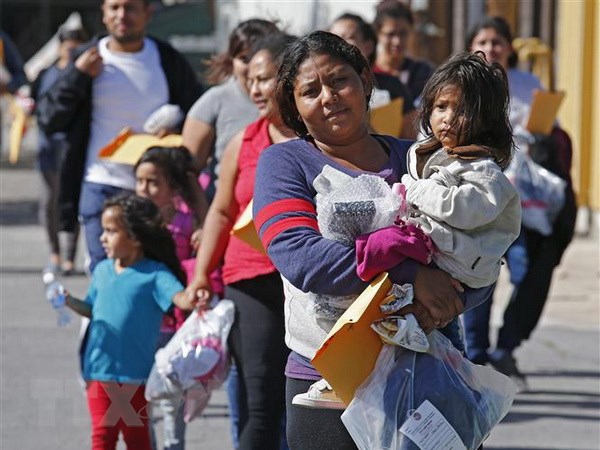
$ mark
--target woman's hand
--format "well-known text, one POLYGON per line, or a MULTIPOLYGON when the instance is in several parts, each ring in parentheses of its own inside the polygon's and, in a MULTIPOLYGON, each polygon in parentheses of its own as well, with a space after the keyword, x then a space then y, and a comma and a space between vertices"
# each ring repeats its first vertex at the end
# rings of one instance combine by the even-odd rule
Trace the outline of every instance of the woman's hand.
POLYGON ((422 304, 415 299, 412 304, 406 306, 400 309, 396 314, 403 316, 409 314, 413 314, 417 320, 418 323, 425 333, 428 334, 432 331, 437 328, 441 328, 441 326, 436 326, 433 319, 426 308, 422 304))
POLYGON ((199 228, 198 229, 194 231, 194 232, 190 238, 190 244, 195 253, 196 251, 197 253, 200 243, 202 234, 202 230, 203 229, 199 228))
POLYGON ((462 312, 464 306, 457 292, 463 292, 463 289, 459 282, 451 277, 444 271, 423 266, 419 266, 413 285, 415 297, 415 315, 421 325, 424 329, 431 327, 436 328, 442 328, 462 312))
POLYGON ((196 306, 197 310, 206 309, 212 297, 212 287, 210 277, 206 274, 200 274, 196 273, 195 277, 188 285, 185 290, 186 295, 189 298, 194 298, 198 302, 196 306))

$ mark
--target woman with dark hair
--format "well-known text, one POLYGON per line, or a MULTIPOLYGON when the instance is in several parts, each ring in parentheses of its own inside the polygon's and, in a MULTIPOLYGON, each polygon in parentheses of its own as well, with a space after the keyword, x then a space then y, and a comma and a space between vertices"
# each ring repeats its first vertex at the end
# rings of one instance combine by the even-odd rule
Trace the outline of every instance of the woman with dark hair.
POLYGON ((408 91, 410 102, 417 106, 422 91, 434 68, 427 62, 411 58, 406 55, 410 38, 413 32, 414 22, 413 15, 409 7, 397 1, 386 0, 381 2, 377 9, 373 25, 377 34, 378 46, 374 69, 374 73, 383 73, 395 76, 401 81, 408 91))
MULTIPOLYGON (((316 212, 314 179, 327 168, 354 177, 367 173, 380 176, 388 183, 397 182, 406 171, 406 154, 411 142, 369 133, 368 108, 373 82, 369 65, 358 49, 337 36, 327 32, 316 31, 298 40, 287 48, 277 76, 276 98, 284 123, 301 138, 271 146, 261 154, 256 174, 254 197, 254 221, 264 247, 284 280, 286 343, 291 350, 285 370, 287 381, 286 390, 287 436, 290 449, 355 449, 355 445, 340 419, 341 411, 332 409, 309 409, 291 403, 294 396, 306 392, 313 383, 322 377, 309 362, 336 321, 320 319, 305 306, 319 295, 358 295, 368 285, 357 276, 356 253, 353 247, 323 237, 319 231, 316 212)), ((426 331, 443 327, 454 319, 462 310, 462 303, 450 277, 443 271, 422 266, 410 259, 389 270, 389 276, 394 283, 414 283, 416 302, 410 308, 426 331)))
POLYGON ((523 225, 520 239, 505 254, 510 272, 510 280, 514 287, 510 301, 504 312, 503 324, 499 331, 495 349, 490 350, 489 329, 491 306, 489 302, 463 315, 468 359, 479 364, 490 363, 498 370, 514 379, 522 390, 527 388, 526 379, 517 367, 513 352, 524 340, 528 339, 540 318, 548 295, 554 269, 560 262, 563 253, 573 237, 577 208, 569 174, 572 154, 569 136, 558 127, 554 127, 551 136, 542 137, 529 135, 525 141, 518 136, 529 133, 523 128, 529 114, 534 91, 543 89, 539 79, 532 74, 515 68, 516 56, 512 46, 512 35, 508 23, 501 17, 485 17, 469 31, 466 41, 466 49, 471 52, 482 51, 488 61, 500 63, 507 72, 510 100, 510 119, 515 132, 516 147, 524 147, 519 151, 525 151, 528 145, 530 154, 535 161, 535 149, 544 156, 536 161, 566 181, 565 204, 554 222, 552 232, 548 237, 523 225), (527 141, 533 138, 537 141, 530 146, 527 141))
MULTIPOLYGON (((79 224, 75 216, 70 217, 70 221, 60 220, 59 201, 60 170, 67 146, 65 133, 55 133, 47 134, 40 128, 38 132, 38 148, 37 161, 41 176, 43 185, 39 206, 39 212, 40 222, 45 226, 50 246, 50 255, 49 262, 43 271, 60 272, 66 276, 74 274, 74 264, 79 234, 79 224), (64 240, 61 246, 61 234, 64 240), (65 248, 61 256, 61 247, 65 248)), ((31 96, 35 102, 44 95, 48 90, 65 71, 71 59, 71 51, 88 40, 86 30, 61 28, 58 32, 59 48, 59 58, 53 65, 41 71, 31 86, 31 96)))
POLYGON ((260 153, 272 144, 284 142, 294 137, 293 133, 283 122, 273 98, 276 75, 284 50, 295 38, 281 34, 272 34, 256 42, 249 55, 248 86, 251 98, 259 110, 259 119, 246 127, 231 140, 223 154, 221 175, 214 200, 206 217, 201 244, 197 256, 195 275, 187 290, 198 295, 202 302, 211 299, 210 272, 223 261, 223 280, 225 284, 225 297, 234 301, 236 310, 235 320, 229 336, 229 346, 239 374, 240 389, 239 449, 276 450, 280 448, 280 431, 284 411, 285 379, 283 374, 288 351, 284 344, 283 291, 280 275, 267 256, 229 233, 252 199, 256 166, 260 153))
MULTIPOLYGON (((375 84, 370 106, 374 108, 382 106, 399 97, 403 97, 403 124, 400 137, 411 138, 416 138, 416 130, 414 124, 416 112, 415 108, 406 89, 397 77, 380 72, 374 72, 375 84)), ((347 42, 357 47, 372 67, 375 60, 375 51, 377 47, 377 37, 371 25, 364 21, 362 17, 346 12, 333 21, 329 29, 330 32, 339 36, 347 42)))
MULTIPOLYGON (((211 203, 215 195, 216 184, 220 169, 220 162, 229 141, 242 129, 257 118, 258 112, 255 104, 249 98, 247 84, 247 75, 250 49, 255 42, 265 36, 279 31, 274 23, 261 19, 249 19, 238 24, 230 34, 227 51, 215 56, 208 61, 209 67, 207 81, 220 84, 211 88, 197 100, 190 110, 184 124, 182 134, 183 140, 182 144, 189 149, 201 171, 200 180, 205 195, 203 204, 211 203)), ((227 382, 227 389, 231 420, 233 446, 237 449, 238 423, 238 408, 236 399, 238 395, 238 380, 236 368, 232 365, 227 382)))
POLYGON ((275 23, 261 19, 251 19, 242 22, 231 32, 227 51, 215 56, 208 61, 209 67, 207 81, 212 84, 220 83, 204 93, 191 108, 185 121, 182 133, 184 146, 188 148, 194 157, 200 169, 204 169, 209 179, 204 187, 209 203, 214 196, 215 183, 218 176, 220 160, 227 144, 237 132, 257 118, 257 108, 249 98, 247 88, 248 54, 254 42, 262 37, 279 31, 275 23))
POLYGON ((467 35, 465 45, 466 50, 471 52, 480 51, 484 53, 486 58, 489 62, 495 62, 501 65, 507 73, 511 100, 511 120, 515 127, 521 124, 528 114, 535 90, 543 90, 540 80, 534 75, 516 68, 517 56, 512 47, 512 35, 508 23, 502 17, 485 17, 473 26, 467 35))

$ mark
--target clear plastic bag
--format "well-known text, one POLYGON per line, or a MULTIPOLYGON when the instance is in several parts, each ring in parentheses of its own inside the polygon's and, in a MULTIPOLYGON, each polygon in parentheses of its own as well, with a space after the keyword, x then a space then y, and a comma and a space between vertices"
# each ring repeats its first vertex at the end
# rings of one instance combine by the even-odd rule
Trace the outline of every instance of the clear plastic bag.
POLYGON ((230 362, 227 346, 227 338, 234 320, 234 303, 230 300, 220 300, 215 307, 201 313, 194 311, 166 345, 156 352, 154 364, 146 384, 145 396, 148 401, 172 397, 183 394, 186 399, 184 417, 187 423, 201 413, 210 398, 210 393, 224 382, 228 373, 230 362))
POLYGON ((373 175, 364 175, 354 178, 327 166, 315 180, 314 185, 317 192, 316 200, 318 224, 322 235, 327 238, 353 246, 357 235, 374 231, 393 224, 401 206, 401 199, 391 188, 382 177, 373 175))
MULTIPOLYGON (((354 178, 329 166, 325 166, 321 173, 315 179, 314 184, 317 194, 315 198, 319 230, 324 237, 354 247, 356 237, 362 234, 371 232, 393 224, 402 206, 402 198, 392 190, 382 177, 373 175, 364 175, 354 178)), ((315 294, 306 307, 319 318, 336 321, 341 316, 358 296, 348 296, 318 295, 315 294)))
POLYGON ((476 450, 492 430, 508 412, 516 394, 516 387, 510 379, 489 367, 475 365, 462 356, 440 332, 434 331, 429 335, 430 347, 426 353, 418 353, 396 346, 384 345, 372 373, 357 390, 354 398, 342 416, 342 420, 360 450, 431 450, 443 448, 476 450))
POLYGON ((533 161, 525 151, 516 150, 510 163, 504 174, 509 178, 517 190, 521 198, 522 210, 522 221, 523 225, 546 236, 552 233, 553 224, 565 201, 565 192, 566 182, 562 179, 533 161))

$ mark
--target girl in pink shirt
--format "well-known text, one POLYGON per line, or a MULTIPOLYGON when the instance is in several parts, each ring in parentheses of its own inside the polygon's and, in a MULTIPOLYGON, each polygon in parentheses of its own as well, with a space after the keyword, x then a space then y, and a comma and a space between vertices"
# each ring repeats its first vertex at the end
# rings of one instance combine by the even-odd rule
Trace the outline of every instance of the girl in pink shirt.
MULTIPOLYGON (((141 157, 135 165, 136 186, 136 194, 150 199, 159 209, 162 217, 174 239, 177 256, 189 281, 193 275, 195 266, 195 254, 198 247, 201 224, 204 218, 200 215, 199 201, 200 187, 197 182, 198 172, 194 167, 191 153, 184 147, 157 147, 150 147, 141 157)), ((185 424, 183 418, 183 402, 180 396, 159 400, 158 405, 162 411, 164 443, 166 447, 182 444, 185 436, 185 424)), ((165 315, 161 327, 161 334, 159 342, 159 348, 166 344, 186 319, 187 313, 175 307, 173 313, 165 315)), ((223 288, 220 279, 220 271, 212 274, 213 289, 216 294, 222 293, 223 288)))

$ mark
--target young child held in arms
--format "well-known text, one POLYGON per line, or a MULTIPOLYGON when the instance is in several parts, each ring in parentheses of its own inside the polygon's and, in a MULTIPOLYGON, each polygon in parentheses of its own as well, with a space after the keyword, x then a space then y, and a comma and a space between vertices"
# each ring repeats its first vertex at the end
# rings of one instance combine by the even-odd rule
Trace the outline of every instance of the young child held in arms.
MULTIPOLYGON (((434 242, 433 263, 461 283, 460 292, 466 311, 490 299, 494 285, 500 272, 501 260, 509 246, 519 236, 521 208, 517 192, 503 172, 510 160, 513 146, 512 131, 508 118, 508 86, 505 72, 499 64, 486 62, 482 53, 471 54, 463 53, 454 56, 438 67, 424 88, 420 109, 420 125, 427 137, 411 146, 407 155, 408 173, 401 178, 406 192, 407 218, 399 223, 356 238, 357 274, 366 281, 394 267, 407 257, 407 240, 401 237, 415 225, 434 242)), ((313 390, 301 395, 301 405, 317 407, 335 407, 330 387, 321 379, 313 390)), ((437 329, 446 324, 435 323, 437 329)), ((458 329, 452 321, 448 326, 458 329)))
POLYGON ((102 219, 103 232, 100 239, 108 258, 100 263, 94 271, 86 298, 80 301, 66 292, 66 304, 77 313, 91 319, 89 337, 83 360, 83 376, 87 384, 88 405, 92 421, 92 449, 114 448, 121 431, 128 449, 151 449, 144 393, 144 385, 153 364, 163 314, 175 305, 183 310, 193 310, 197 301, 183 292, 185 276, 180 266, 171 234, 164 226, 158 210, 151 201, 128 193, 110 199, 105 203, 102 219))
MULTIPOLYGON (((158 208, 165 224, 171 233, 175 243, 177 257, 189 280, 193 273, 195 265, 195 254, 198 247, 199 226, 203 219, 197 207, 200 188, 197 181, 198 172, 194 167, 192 156, 185 147, 155 147, 146 150, 134 167, 136 179, 136 195, 150 199, 158 208)), ((165 447, 183 445, 185 434, 185 423, 183 419, 183 403, 180 395, 157 402, 163 416, 163 438, 165 447)), ((172 313, 164 314, 158 347, 164 347, 186 319, 187 313, 175 307, 172 313)), ((213 292, 222 294, 222 284, 218 272, 213 278, 213 292)))

